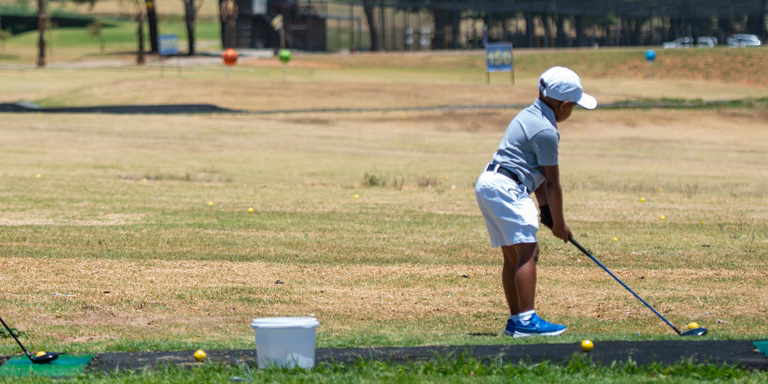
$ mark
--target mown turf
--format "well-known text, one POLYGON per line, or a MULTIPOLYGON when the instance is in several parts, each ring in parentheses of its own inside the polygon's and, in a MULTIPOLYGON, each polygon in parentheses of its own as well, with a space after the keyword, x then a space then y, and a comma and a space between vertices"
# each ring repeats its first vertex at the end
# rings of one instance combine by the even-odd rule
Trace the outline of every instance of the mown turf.
MULTIPOLYGON (((250 382, 311 382, 315 383, 358 382, 451 382, 543 382, 584 383, 597 381, 615 383, 628 382, 656 382, 661 381, 675 383, 710 382, 755 383, 765 381, 768 377, 765 372, 748 371, 725 365, 703 365, 685 361, 672 365, 655 364, 647 366, 639 366, 631 362, 608 365, 592 364, 589 359, 576 356, 566 364, 541 363, 537 364, 514 364, 498 361, 486 364, 464 356, 434 358, 427 362, 417 362, 399 365, 361 360, 355 363, 321 363, 311 370, 270 368, 265 370, 254 369, 236 361, 229 364, 204 364, 199 367, 183 368, 171 365, 135 373, 127 372, 108 374, 86 374, 67 381, 72 382, 105 383, 158 383, 163 382, 186 383, 198 382, 215 383, 226 383, 234 380, 250 382)), ((43 378, 1 378, 0 382, 29 383, 48 382, 43 378)))

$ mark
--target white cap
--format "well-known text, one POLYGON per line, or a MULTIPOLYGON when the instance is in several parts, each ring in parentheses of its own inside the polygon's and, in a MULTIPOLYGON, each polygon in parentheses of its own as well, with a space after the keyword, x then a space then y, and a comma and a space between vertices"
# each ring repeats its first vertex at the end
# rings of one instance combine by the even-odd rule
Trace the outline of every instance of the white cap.
POLYGON ((580 78, 577 74, 568 68, 556 66, 551 68, 543 73, 540 78, 539 85, 539 89, 543 95, 557 100, 564 101, 574 102, 586 109, 592 110, 596 108, 597 102, 595 98, 583 92, 583 89, 580 78))

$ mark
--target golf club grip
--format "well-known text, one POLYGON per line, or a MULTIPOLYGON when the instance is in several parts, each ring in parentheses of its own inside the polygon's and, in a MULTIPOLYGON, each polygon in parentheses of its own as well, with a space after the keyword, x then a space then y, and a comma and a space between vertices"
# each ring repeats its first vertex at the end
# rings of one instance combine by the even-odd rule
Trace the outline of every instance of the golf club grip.
POLYGON ((631 293, 642 303, 674 330, 679 334, 677 335, 682 335, 682 332, 679 330, 658 312, 649 304, 641 297, 637 294, 616 276, 606 267, 601 263, 588 251, 575 240, 571 237, 569 241, 592 260, 631 293))

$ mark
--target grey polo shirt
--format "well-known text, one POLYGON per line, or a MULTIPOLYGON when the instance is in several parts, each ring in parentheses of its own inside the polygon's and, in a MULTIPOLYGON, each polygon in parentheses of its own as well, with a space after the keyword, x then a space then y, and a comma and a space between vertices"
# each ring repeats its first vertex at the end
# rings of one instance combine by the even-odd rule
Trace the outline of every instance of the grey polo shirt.
POLYGON ((557 129, 554 111, 538 98, 533 104, 522 111, 511 121, 493 159, 497 163, 516 174, 521 182, 527 187, 529 193, 535 191, 545 179, 541 167, 558 165, 558 155, 559 133, 557 129))

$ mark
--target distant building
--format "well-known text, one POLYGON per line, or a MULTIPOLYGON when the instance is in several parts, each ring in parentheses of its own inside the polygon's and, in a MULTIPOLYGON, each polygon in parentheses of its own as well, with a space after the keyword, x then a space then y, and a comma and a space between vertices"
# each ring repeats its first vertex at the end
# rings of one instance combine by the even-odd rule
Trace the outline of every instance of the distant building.
POLYGON ((326 20, 311 3, 294 0, 235 0, 238 7, 234 47, 256 49, 262 48, 277 49, 281 47, 280 27, 275 27, 272 22, 275 17, 282 15, 282 24, 286 48, 313 51, 326 51, 326 20))

